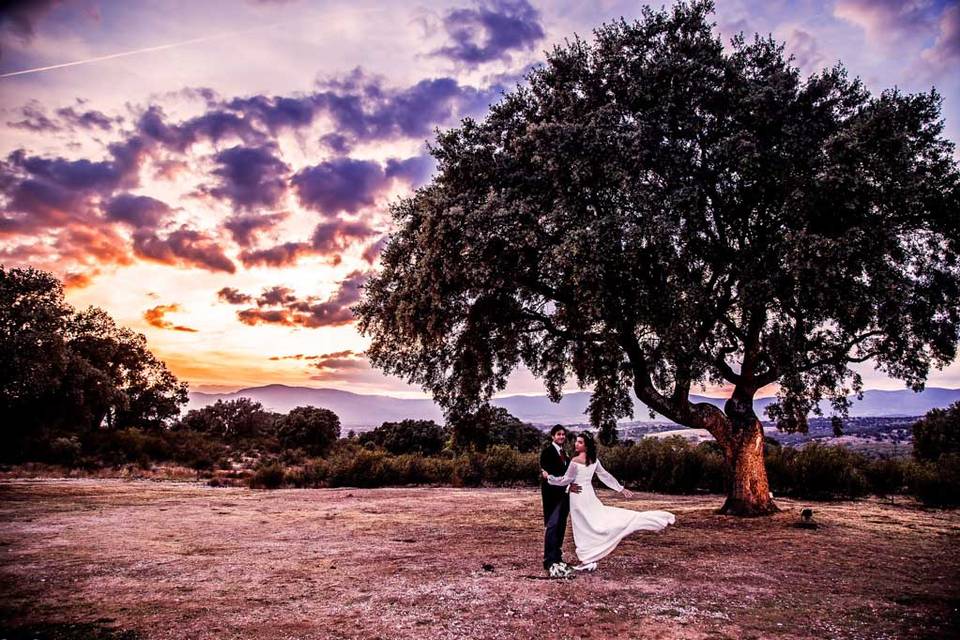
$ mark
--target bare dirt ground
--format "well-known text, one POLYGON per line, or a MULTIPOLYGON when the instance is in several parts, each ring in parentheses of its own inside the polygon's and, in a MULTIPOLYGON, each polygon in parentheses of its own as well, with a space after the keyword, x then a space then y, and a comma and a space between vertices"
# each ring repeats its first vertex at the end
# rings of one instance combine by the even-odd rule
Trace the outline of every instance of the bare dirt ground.
MULTIPOLYGON (((783 512, 771 518, 745 520, 715 515, 719 496, 684 497, 642 493, 627 501, 602 490, 603 501, 635 509, 667 509, 677 514, 677 524, 661 533, 636 533, 600 564, 600 571, 567 581, 542 579, 542 526, 538 490, 425 488, 256 491, 172 482, 44 479, 0 481, 0 638, 198 639, 440 638, 960 638, 960 513, 922 509, 909 501, 892 505, 876 500, 813 505, 819 530, 796 528, 801 503, 780 499, 783 512)), ((575 559, 568 529, 566 556, 575 559)))

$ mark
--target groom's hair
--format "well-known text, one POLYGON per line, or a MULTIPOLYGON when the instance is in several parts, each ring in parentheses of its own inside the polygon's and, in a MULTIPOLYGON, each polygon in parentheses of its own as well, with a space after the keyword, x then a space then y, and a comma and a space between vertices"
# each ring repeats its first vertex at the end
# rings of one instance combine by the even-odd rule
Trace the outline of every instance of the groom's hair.
POLYGON ((557 432, 562 431, 566 431, 565 427, 563 425, 557 424, 552 427, 550 431, 550 436, 553 437, 557 432))

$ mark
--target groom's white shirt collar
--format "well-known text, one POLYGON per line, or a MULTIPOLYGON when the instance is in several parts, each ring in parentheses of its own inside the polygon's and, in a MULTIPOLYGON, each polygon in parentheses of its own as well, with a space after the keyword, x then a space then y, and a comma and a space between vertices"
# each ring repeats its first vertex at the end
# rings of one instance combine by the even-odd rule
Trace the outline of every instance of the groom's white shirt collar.
POLYGON ((552 442, 553 445, 559 454, 563 455, 563 453, 562 449, 556 442, 552 442))

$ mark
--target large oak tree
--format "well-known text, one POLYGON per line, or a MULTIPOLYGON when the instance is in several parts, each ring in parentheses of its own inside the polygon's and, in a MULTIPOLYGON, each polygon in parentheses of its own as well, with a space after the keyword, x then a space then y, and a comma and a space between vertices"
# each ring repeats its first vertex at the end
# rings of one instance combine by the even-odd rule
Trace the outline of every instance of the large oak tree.
POLYGON ((775 512, 763 460, 763 431, 752 402, 758 390, 776 382, 780 396, 769 412, 783 430, 805 430, 807 414, 827 397, 842 416, 848 395, 862 387, 851 363, 868 362, 919 390, 931 368, 952 362, 958 340, 960 284, 957 261, 960 181, 951 143, 943 137, 938 93, 906 95, 894 89, 873 96, 839 65, 804 79, 773 39, 737 37, 726 51, 708 20, 713 3, 695 2, 600 27, 591 43, 578 38, 555 47, 525 85, 504 96, 483 121, 464 120, 460 127, 440 134, 431 150, 439 165, 434 182, 393 206, 396 228, 357 309, 361 330, 373 337, 368 353, 374 365, 425 387, 449 411, 473 411, 505 386, 508 374, 522 363, 541 378, 555 401, 569 378, 593 390, 590 417, 597 426, 632 413, 630 390, 652 410, 682 425, 706 429, 716 438, 730 466, 730 492, 722 511, 739 515, 775 512), (690 401, 689 393, 701 384, 726 384, 733 390, 723 409, 690 401))

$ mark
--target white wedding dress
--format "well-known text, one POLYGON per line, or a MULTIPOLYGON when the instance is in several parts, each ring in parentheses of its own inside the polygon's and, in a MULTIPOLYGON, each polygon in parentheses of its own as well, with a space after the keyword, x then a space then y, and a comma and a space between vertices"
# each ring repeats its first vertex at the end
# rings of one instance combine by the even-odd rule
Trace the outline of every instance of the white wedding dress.
POLYGON ((592 482, 594 474, 608 487, 619 492, 624 488, 597 460, 588 466, 571 460, 564 476, 548 476, 548 483, 557 486, 565 486, 575 483, 581 487, 581 493, 570 493, 570 513, 577 556, 583 564, 594 562, 610 554, 624 537, 636 531, 659 531, 675 522, 675 515, 669 512, 657 510, 640 512, 621 508, 602 505, 594 490, 592 482))

